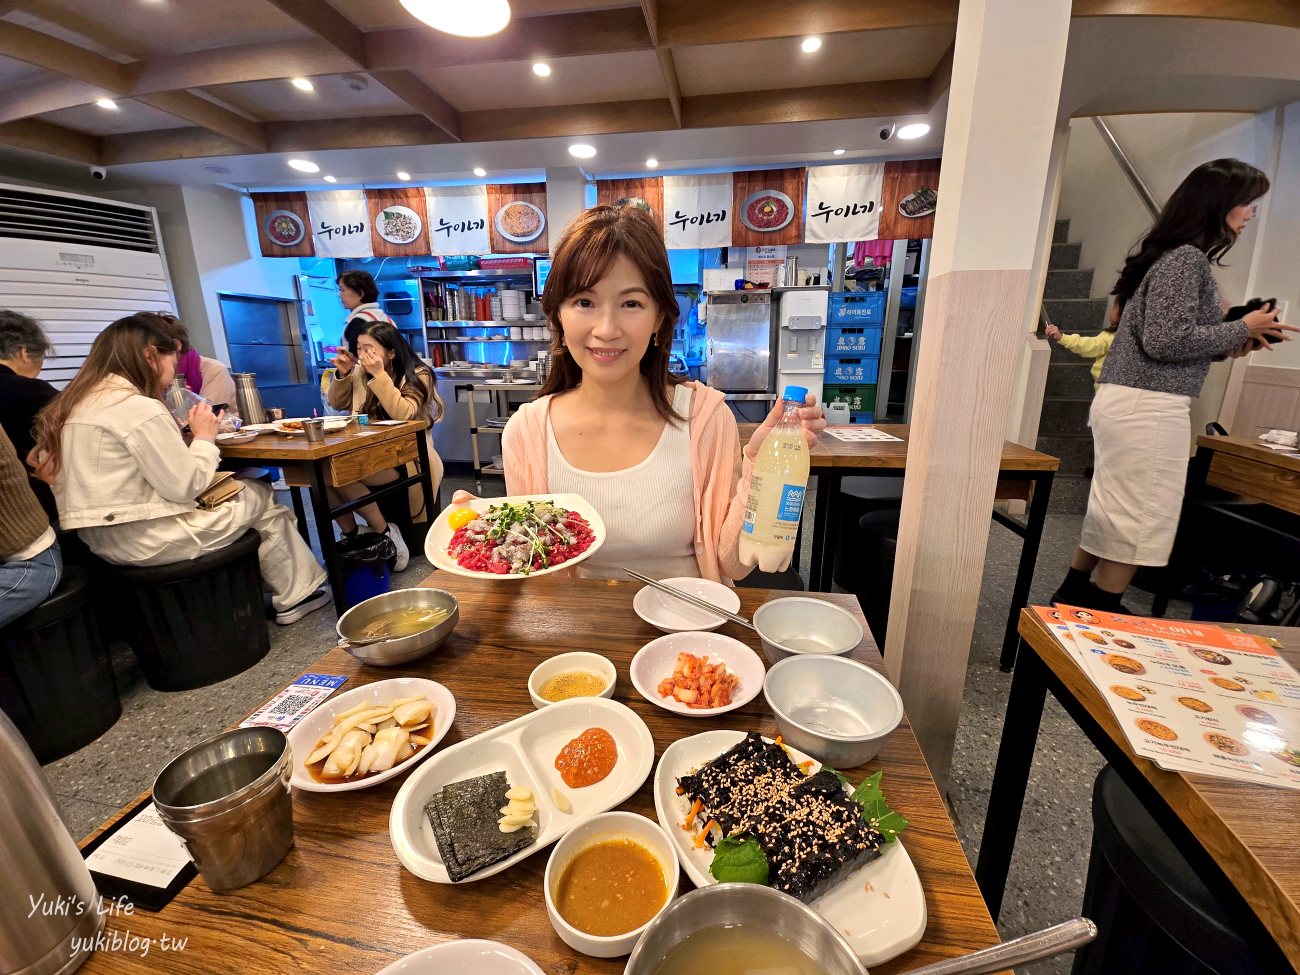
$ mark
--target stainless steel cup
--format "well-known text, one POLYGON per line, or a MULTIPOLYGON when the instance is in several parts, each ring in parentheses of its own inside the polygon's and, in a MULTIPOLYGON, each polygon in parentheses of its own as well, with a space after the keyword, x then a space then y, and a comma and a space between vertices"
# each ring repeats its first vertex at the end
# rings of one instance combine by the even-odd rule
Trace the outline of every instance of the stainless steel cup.
POLYGON ((266 422, 271 423, 279 421, 284 419, 284 410, 281 408, 267 408, 265 412, 266 422))
POLYGON ((303 426, 307 441, 311 443, 319 443, 323 442, 325 437, 324 426, 324 420, 321 418, 312 418, 303 420, 303 426))
POLYGON ((154 783, 153 799, 162 820, 182 840, 206 883, 215 892, 228 892, 247 885, 267 874, 284 858, 293 843, 293 818, 289 784, 293 756, 283 731, 256 726, 227 732, 193 747, 167 765, 154 783))

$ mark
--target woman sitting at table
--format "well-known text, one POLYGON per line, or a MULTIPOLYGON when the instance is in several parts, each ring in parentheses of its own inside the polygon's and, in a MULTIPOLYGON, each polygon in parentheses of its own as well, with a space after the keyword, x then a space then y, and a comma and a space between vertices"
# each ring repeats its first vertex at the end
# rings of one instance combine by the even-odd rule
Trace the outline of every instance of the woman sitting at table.
MULTIPOLYGON (((652 220, 638 208, 598 206, 581 214, 568 226, 556 251, 542 302, 553 332, 550 374, 538 400, 520 407, 503 432, 507 494, 577 493, 594 505, 607 527, 607 541, 594 557, 575 567, 580 576, 622 578, 621 566, 633 566, 654 577, 701 577, 730 583, 752 571, 739 558, 739 537, 754 461, 765 439, 782 417, 779 402, 741 451, 736 422, 720 391, 669 375, 668 360, 678 309, 664 240, 652 220)), ((801 416, 810 444, 825 425, 824 412, 811 394, 801 416)))
MULTIPOLYGON (((353 414, 367 414, 371 420, 407 420, 427 418, 436 424, 444 415, 444 406, 436 391, 433 373, 422 361, 391 322, 384 321, 369 325, 356 336, 357 358, 341 348, 334 359, 335 366, 327 392, 328 403, 336 409, 350 409, 353 414)), ((332 506, 364 497, 371 489, 410 475, 406 466, 372 474, 353 484, 328 489, 332 506)), ((373 531, 390 536, 396 549, 395 571, 402 571, 409 562, 409 551, 397 525, 389 524, 374 501, 356 510, 373 531)), ((430 428, 426 433, 431 469, 432 491, 436 495, 444 467, 434 448, 430 428)), ((414 522, 427 520, 422 493, 415 484, 407 492, 414 522)), ((359 527, 351 512, 336 519, 346 541, 355 537, 359 527)))
POLYGON ((195 406, 187 417, 194 440, 188 445, 159 396, 172 383, 179 348, 176 340, 153 316, 138 314, 115 321, 96 338, 82 368, 65 389, 37 416, 35 473, 53 487, 63 529, 74 529, 96 555, 118 565, 159 565, 191 560, 226 547, 252 527, 260 536, 258 555, 263 580, 272 592, 277 624, 288 625, 328 602, 324 572, 297 531, 291 511, 274 502, 272 489, 260 482, 244 481, 242 492, 211 510, 198 509, 195 499, 211 484, 221 458, 215 440, 220 419, 205 402, 195 406))
MULTIPOLYGON (((229 410, 237 415, 235 384, 228 368, 218 360, 200 355, 191 345, 187 328, 177 317, 168 313, 157 313, 145 312, 141 315, 150 316, 179 343, 180 351, 177 362, 176 376, 184 379, 187 388, 216 405, 225 404, 229 410)), ((261 418, 249 418, 247 422, 259 422, 261 418)))

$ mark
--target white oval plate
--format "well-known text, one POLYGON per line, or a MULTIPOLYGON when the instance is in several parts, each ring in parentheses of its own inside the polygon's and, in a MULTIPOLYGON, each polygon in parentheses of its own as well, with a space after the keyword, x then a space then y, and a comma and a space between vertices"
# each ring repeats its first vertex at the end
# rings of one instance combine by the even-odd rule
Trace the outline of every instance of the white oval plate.
POLYGON ((535 240, 540 237, 546 228, 546 218, 544 213, 536 206, 525 201, 515 200, 506 204, 499 209, 494 219, 494 224, 499 234, 507 240, 518 243, 525 243, 535 240), (538 227, 536 231, 522 236, 515 236, 506 231, 503 226, 503 217, 505 209, 516 204, 526 207, 534 211, 538 219, 538 227))
MULTIPOLYGON (((725 618, 695 607, 648 585, 637 591, 633 601, 634 612, 644 621, 665 633, 715 630, 726 622, 725 618)), ((732 613, 738 613, 741 603, 740 597, 733 588, 707 579, 682 577, 659 580, 665 584, 712 603, 732 613)))
POLYGON ((381 219, 376 224, 377 231, 382 238, 391 243, 400 245, 413 243, 419 238, 423 228, 421 219, 415 211, 407 207, 399 205, 384 208, 381 212, 381 219), (395 233, 391 234, 387 228, 387 213, 396 213, 407 216, 414 226, 414 233, 409 236, 401 236, 395 233))
MULTIPOLYGON (((901 839, 887 846, 879 858, 855 871, 810 905, 844 935, 865 966, 881 964, 916 946, 924 933, 928 920, 923 887, 901 839)), ((680 828, 691 808, 684 798, 676 794, 677 779, 721 754, 745 738, 742 731, 717 730, 681 739, 666 748, 654 775, 654 798, 658 821, 675 843, 684 871, 698 888, 719 882, 708 872, 713 856, 712 847, 695 848, 692 834, 680 828)), ((821 770, 821 763, 792 747, 787 750, 796 763, 811 760, 810 775, 821 770)), ((887 770, 882 785, 887 796, 889 791, 889 774, 887 770)))
POLYGON ((470 939, 448 942, 408 955, 382 970, 376 975, 545 975, 544 971, 528 957, 517 950, 501 943, 487 940, 470 939))
POLYGON ((241 429, 237 432, 218 433, 216 437, 216 443, 219 445, 237 445, 250 442, 258 437, 258 431, 241 429))
POLYGON ((633 658, 630 667, 631 679, 638 692, 648 701, 666 710, 689 717, 710 717, 742 707, 757 696, 763 685, 765 670, 762 660, 750 647, 728 636, 708 632, 690 631, 660 637, 642 647, 633 658), (679 651, 707 657, 710 662, 724 664, 740 681, 730 704, 724 707, 700 709, 690 708, 673 698, 660 697, 657 689, 660 681, 672 675, 679 651))
POLYGON ((555 703, 452 746, 425 763, 404 784, 393 801, 389 824, 391 842, 401 864, 418 877, 438 883, 452 883, 424 809, 429 800, 448 783, 503 770, 511 787, 522 786, 531 790, 537 807, 538 836, 535 842, 505 859, 480 870, 460 883, 468 883, 491 877, 547 847, 578 824, 625 801, 637 791, 648 776, 654 761, 654 743, 647 726, 632 710, 619 702, 602 698, 581 698, 555 703), (575 789, 565 785, 553 762, 562 747, 590 727, 603 727, 614 738, 619 758, 608 777, 590 786, 575 789), (552 786, 564 794, 572 806, 569 813, 560 812, 549 795, 552 786))
POLYGON ((580 496, 575 494, 533 495, 474 499, 466 505, 450 505, 440 513, 426 535, 424 550, 426 557, 434 567, 462 577, 495 580, 523 580, 560 572, 585 560, 595 554, 604 543, 606 531, 603 521, 596 509, 580 496), (561 508, 579 513, 589 524, 595 536, 592 545, 580 555, 559 565, 525 574, 499 574, 462 568, 447 550, 454 533, 447 521, 452 512, 467 506, 482 514, 493 505, 507 502, 518 503, 527 501, 551 501, 561 508))
POLYGON ((442 684, 422 678, 394 678, 370 683, 344 693, 321 704, 287 733, 294 761, 290 784, 295 788, 312 792, 344 792, 368 788, 401 775, 431 755, 452 724, 456 713, 456 703, 453 694, 442 684), (328 734, 334 723, 334 716, 365 701, 381 704, 397 698, 414 696, 422 693, 436 708, 430 743, 409 759, 384 772, 354 780, 335 783, 320 783, 306 770, 305 761, 317 744, 328 734))

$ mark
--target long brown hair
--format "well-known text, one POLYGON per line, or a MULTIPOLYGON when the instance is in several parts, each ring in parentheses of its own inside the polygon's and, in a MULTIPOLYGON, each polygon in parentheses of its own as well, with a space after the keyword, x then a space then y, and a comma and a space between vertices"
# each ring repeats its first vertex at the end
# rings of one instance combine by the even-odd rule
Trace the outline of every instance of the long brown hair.
MULTIPOLYGON (((369 336, 386 350, 394 353, 394 358, 386 367, 394 383, 405 395, 407 389, 411 390, 417 399, 419 412, 430 411, 432 422, 437 423, 444 414, 444 405, 437 393, 434 377, 431 371, 422 361, 392 322, 376 322, 361 333, 369 336), (432 414, 431 406, 436 408, 436 414, 432 414)), ((383 410, 375 394, 372 390, 368 394, 361 412, 372 415, 383 410)))
POLYGON ((80 370, 65 388, 36 416, 34 456, 37 460, 36 476, 51 484, 61 469, 61 439, 63 428, 68 419, 105 377, 115 374, 130 383, 140 395, 157 398, 157 376, 146 356, 146 348, 152 348, 162 355, 179 350, 177 340, 151 314, 143 313, 125 317, 114 322, 97 336, 80 370))
POLYGON ((656 411, 666 419, 686 420, 674 411, 669 390, 685 380, 670 375, 668 367, 673 330, 679 314, 666 247, 660 232, 648 214, 634 206, 601 206, 587 210, 569 222, 555 251, 552 266, 542 298, 542 306, 552 330, 550 373, 540 395, 544 396, 571 390, 581 383, 582 371, 564 346, 560 312, 562 303, 594 287, 608 272, 615 260, 622 255, 632 262, 645 280, 646 287, 660 314, 660 323, 640 363, 640 373, 647 378, 656 411))

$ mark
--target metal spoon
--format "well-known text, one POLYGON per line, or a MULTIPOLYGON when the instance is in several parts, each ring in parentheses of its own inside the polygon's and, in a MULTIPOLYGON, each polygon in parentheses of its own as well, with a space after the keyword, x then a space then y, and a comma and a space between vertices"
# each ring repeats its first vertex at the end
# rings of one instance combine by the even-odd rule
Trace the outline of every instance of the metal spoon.
POLYGON ((1033 933, 978 951, 911 970, 904 975, 985 975, 1047 958, 1090 943, 1097 935, 1096 925, 1089 919, 1079 917, 1033 933))

